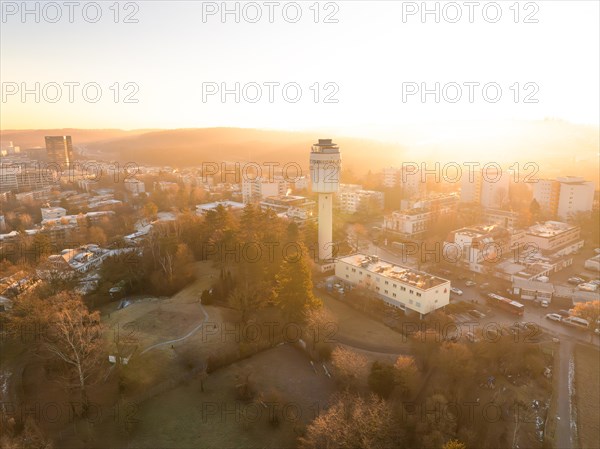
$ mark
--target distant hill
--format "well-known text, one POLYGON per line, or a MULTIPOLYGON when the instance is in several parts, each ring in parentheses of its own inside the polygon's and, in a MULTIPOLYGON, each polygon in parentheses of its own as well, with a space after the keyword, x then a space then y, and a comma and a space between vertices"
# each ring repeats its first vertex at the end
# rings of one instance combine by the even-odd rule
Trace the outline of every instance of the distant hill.
POLYGON ((305 168, 308 163, 308 154, 311 144, 316 142, 318 138, 331 138, 343 149, 342 158, 346 167, 356 169, 366 167, 377 169, 390 164, 391 158, 400 159, 403 150, 400 145, 388 144, 365 139, 339 137, 314 133, 309 133, 232 128, 207 128, 203 129, 180 129, 153 132, 90 144, 91 151, 109 154, 117 160, 161 165, 182 166, 200 165, 204 162, 239 161, 250 161, 260 163, 273 161, 282 164, 294 162, 305 168))
POLYGON ((67 128, 63 129, 50 129, 28 130, 4 130, 0 131, 0 142, 3 146, 8 144, 9 141, 13 141, 15 146, 19 146, 23 149, 46 146, 44 137, 50 135, 71 135, 73 139, 73 144, 84 144, 106 140, 121 138, 128 136, 145 133, 153 130, 136 130, 128 131, 117 129, 78 129, 67 128))
POLYGON ((364 133, 356 129, 356 135, 377 135, 382 141, 345 136, 337 132, 299 132, 235 128, 205 128, 158 130, 135 130, 127 131, 114 129, 96 130, 81 129, 1 131, 0 136, 3 144, 10 140, 24 148, 44 145, 44 135, 71 135, 75 146, 81 146, 89 158, 109 158, 122 162, 134 161, 140 164, 167 165, 176 167, 199 166, 204 162, 238 161, 298 163, 303 169, 307 168, 309 147, 319 138, 331 138, 341 146, 343 167, 361 175, 369 170, 378 171, 387 166, 399 166, 404 162, 435 162, 494 161, 506 166, 518 162, 522 165, 527 162, 537 163, 540 169, 537 177, 552 177, 565 174, 582 176, 599 183, 600 134, 597 127, 573 124, 559 120, 550 119, 541 121, 483 122, 407 125, 379 132, 372 129, 364 133))

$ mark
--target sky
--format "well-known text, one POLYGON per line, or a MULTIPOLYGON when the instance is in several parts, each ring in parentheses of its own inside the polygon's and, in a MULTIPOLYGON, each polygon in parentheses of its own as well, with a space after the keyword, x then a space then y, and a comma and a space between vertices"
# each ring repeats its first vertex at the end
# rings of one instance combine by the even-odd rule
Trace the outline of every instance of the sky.
POLYGON ((27 9, 40 12, 22 16, 22 2, 3 2, 0 41, 2 93, 0 129, 65 128, 178 128, 223 126, 297 130, 334 129, 366 135, 412 123, 485 120, 533 120, 556 117, 575 123, 598 125, 600 118, 599 65, 599 1, 478 2, 471 12, 465 2, 427 2, 427 8, 439 11, 439 24, 434 13, 422 16, 423 2, 273 2, 272 24, 268 2, 227 2, 227 8, 240 11, 236 22, 236 14, 222 15, 223 2, 97 2, 78 2, 71 19, 65 2, 28 2, 27 9), (222 97, 223 87, 231 92, 222 97), (22 97, 24 88, 32 92, 22 97), (423 88, 431 92, 422 97, 423 88))

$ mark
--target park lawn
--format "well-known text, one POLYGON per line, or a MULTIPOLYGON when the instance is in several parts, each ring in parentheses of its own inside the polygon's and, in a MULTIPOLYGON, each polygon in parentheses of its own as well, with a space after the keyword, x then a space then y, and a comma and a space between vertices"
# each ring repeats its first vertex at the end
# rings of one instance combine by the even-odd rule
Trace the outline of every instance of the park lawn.
POLYGON ((152 398, 138 405, 135 416, 136 423, 129 437, 116 443, 119 447, 142 448, 150 447, 173 448, 257 448, 296 448, 297 438, 303 428, 327 405, 329 397, 335 390, 334 381, 325 376, 322 370, 313 371, 308 358, 290 343, 270 349, 211 373, 204 382, 204 392, 202 392, 199 379, 194 379, 152 398), (250 376, 250 382, 257 393, 254 398, 261 397, 270 405, 266 409, 254 401, 245 402, 237 399, 235 387, 247 372, 250 376), (280 423, 277 427, 269 423, 269 414, 274 411, 281 416, 280 423))

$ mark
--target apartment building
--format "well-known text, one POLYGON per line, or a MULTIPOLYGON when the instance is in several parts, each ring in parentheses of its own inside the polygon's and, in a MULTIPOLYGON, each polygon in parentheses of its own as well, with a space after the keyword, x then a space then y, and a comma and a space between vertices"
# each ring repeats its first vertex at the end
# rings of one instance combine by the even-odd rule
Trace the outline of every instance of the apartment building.
POLYGON ((580 212, 591 212, 593 207, 595 188, 593 181, 585 181, 583 177, 567 176, 565 177, 559 177, 553 180, 549 179, 540 180, 534 184, 533 195, 534 199, 539 203, 542 210, 553 216, 563 219, 567 219, 580 212))
POLYGON ((363 287, 379 295, 380 298, 390 306, 406 311, 416 312, 423 316, 449 304, 450 281, 435 276, 430 274, 381 260, 377 257, 360 254, 355 254, 338 259, 335 264, 335 276, 345 284, 357 287, 363 287))

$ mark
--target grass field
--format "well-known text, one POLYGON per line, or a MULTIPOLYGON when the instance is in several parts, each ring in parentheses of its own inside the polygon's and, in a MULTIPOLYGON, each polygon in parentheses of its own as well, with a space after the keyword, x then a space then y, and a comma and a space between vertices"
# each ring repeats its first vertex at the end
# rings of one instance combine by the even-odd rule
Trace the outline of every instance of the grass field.
POLYGON ((323 301, 326 308, 330 310, 333 316, 335 316, 338 322, 338 328, 336 333, 331 337, 343 343, 372 351, 403 353, 407 352, 409 348, 409 344, 400 333, 395 331, 346 304, 323 293, 319 292, 318 295, 323 301))
POLYGON ((291 448, 295 447, 297 437, 305 425, 313 419, 320 409, 326 406, 328 398, 335 389, 334 382, 325 375, 321 368, 315 374, 306 356, 291 345, 281 345, 216 371, 204 381, 204 392, 201 391, 200 381, 195 379, 174 388, 139 405, 134 416, 137 422, 130 436, 110 444, 116 447, 145 448, 150 447, 173 448, 181 449, 186 448, 291 448), (245 402, 237 399, 235 386, 247 373, 256 393, 255 398, 261 397, 268 405, 266 409, 254 400, 245 402), (268 421, 272 412, 280 417, 279 425, 275 426, 268 421))
POLYGON ((577 419, 579 442, 579 447, 586 448, 596 448, 600 447, 600 414, 598 406, 600 402, 600 354, 598 350, 586 345, 577 345, 575 351, 575 398, 577 410, 577 419))

